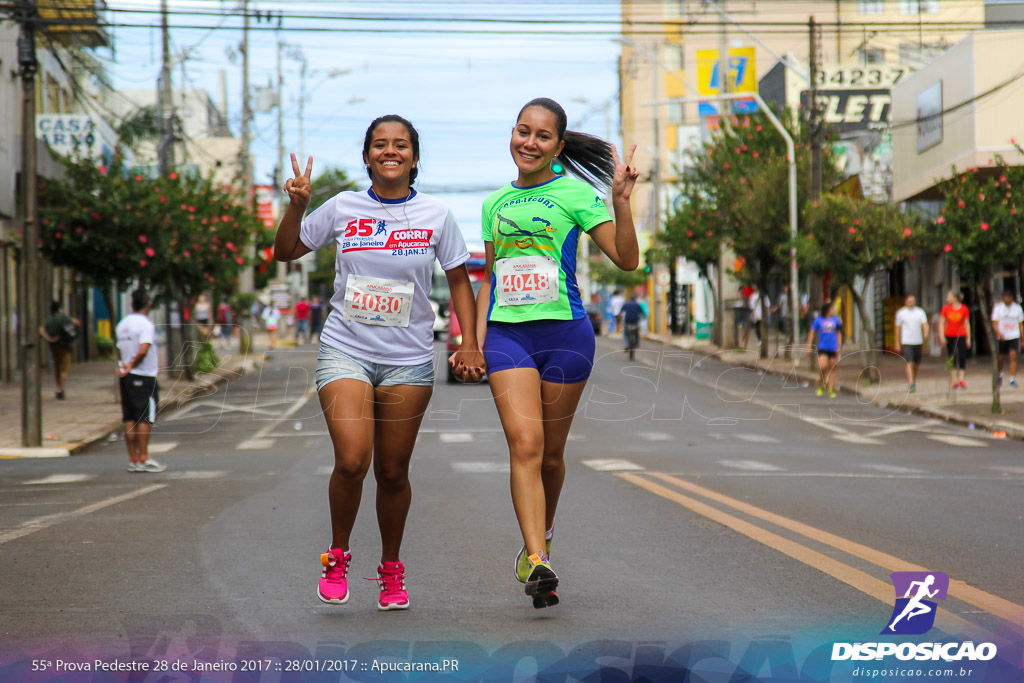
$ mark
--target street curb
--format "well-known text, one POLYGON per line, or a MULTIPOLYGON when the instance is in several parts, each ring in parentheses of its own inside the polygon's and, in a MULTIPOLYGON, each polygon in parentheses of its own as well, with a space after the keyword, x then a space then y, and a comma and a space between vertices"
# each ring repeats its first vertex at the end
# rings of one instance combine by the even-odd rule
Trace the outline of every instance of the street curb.
MULTIPOLYGON (((997 432, 1004 432, 1008 439, 1024 441, 1024 428, 1008 424, 999 423, 998 419, 983 417, 970 418, 951 411, 925 406, 902 403, 896 403, 892 401, 878 402, 873 400, 858 388, 850 389, 840 385, 839 391, 867 399, 876 406, 896 410, 906 411, 916 415, 940 419, 946 422, 968 427, 972 425, 980 431, 997 432)), ((743 359, 729 360, 723 354, 728 351, 714 346, 696 344, 691 347, 679 347, 667 339, 656 336, 644 335, 647 339, 667 345, 702 353, 705 357, 718 359, 722 363, 766 373, 774 376, 785 377, 795 374, 804 379, 815 381, 816 377, 808 371, 794 368, 790 373, 758 366, 756 361, 752 363, 743 359)))
MULTIPOLYGON (((221 367, 211 373, 206 373, 195 378, 181 392, 164 398, 158 408, 158 415, 172 408, 178 408, 192 401, 209 395, 214 389, 242 378, 262 368, 267 359, 267 353, 249 355, 238 367, 229 368, 221 367)), ((110 435, 123 429, 123 423, 118 421, 111 423, 82 440, 66 447, 14 448, 0 449, 0 459, 58 458, 72 456, 99 442, 109 439, 110 435)))

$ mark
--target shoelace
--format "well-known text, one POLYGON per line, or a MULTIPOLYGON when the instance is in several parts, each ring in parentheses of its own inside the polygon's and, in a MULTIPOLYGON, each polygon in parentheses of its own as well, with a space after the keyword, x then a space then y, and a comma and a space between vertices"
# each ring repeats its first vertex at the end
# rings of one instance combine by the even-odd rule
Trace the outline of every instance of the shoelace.
POLYGON ((349 559, 343 555, 337 556, 331 555, 335 557, 335 562, 334 566, 328 565, 325 569, 326 580, 336 582, 345 579, 347 575, 348 563, 349 559))
POLYGON ((366 580, 374 581, 380 583, 384 592, 395 592, 405 590, 404 581, 404 573, 399 571, 388 571, 380 568, 380 576, 376 578, 366 577, 362 577, 366 580))

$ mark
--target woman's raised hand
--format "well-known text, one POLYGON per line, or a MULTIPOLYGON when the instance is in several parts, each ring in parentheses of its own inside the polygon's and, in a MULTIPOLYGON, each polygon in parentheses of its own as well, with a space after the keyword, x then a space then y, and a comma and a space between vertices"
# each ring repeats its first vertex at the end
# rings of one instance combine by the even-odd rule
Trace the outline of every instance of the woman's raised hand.
POLYGON ((638 170, 631 165, 632 160, 637 146, 634 143, 629 150, 624 161, 620 160, 616 147, 612 144, 612 151, 614 166, 614 170, 612 190, 613 199, 618 198, 626 200, 630 198, 632 192, 639 174, 638 170))
POLYGON ((311 194, 311 175, 313 160, 312 156, 309 157, 304 174, 300 170, 296 156, 293 152, 291 158, 292 165, 295 177, 287 180, 284 185, 284 190, 288 195, 291 203, 304 209, 309 205, 311 194))

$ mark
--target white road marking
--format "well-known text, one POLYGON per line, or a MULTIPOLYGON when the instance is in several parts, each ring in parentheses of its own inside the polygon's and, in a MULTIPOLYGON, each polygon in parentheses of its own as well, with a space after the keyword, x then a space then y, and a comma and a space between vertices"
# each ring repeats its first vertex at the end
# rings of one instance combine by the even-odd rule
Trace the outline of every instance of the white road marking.
POLYGON ((212 479, 221 478, 227 475, 227 471, 210 470, 206 471, 200 470, 185 470, 181 471, 169 471, 164 474, 164 478, 168 479, 185 480, 191 480, 212 479))
POLYGON ((842 434, 838 434, 833 437, 838 440, 853 444, 862 445, 884 445, 884 442, 879 440, 852 433, 846 433, 842 434))
POLYGON ((230 403, 215 401, 200 401, 192 403, 166 417, 160 417, 164 421, 177 421, 193 417, 191 413, 201 408, 211 408, 216 409, 209 412, 205 412, 194 416, 200 418, 209 417, 213 415, 221 415, 234 412, 251 414, 255 420, 255 415, 275 416, 281 414, 277 411, 268 409, 269 406, 280 405, 291 402, 284 400, 276 400, 260 403, 230 403))
POLYGON ((762 462, 753 460, 720 460, 717 464, 732 468, 750 471, 769 472, 781 472, 786 470, 777 466, 762 462))
POLYGON ((174 449, 178 444, 178 442, 165 442, 161 443, 150 443, 147 450, 151 453, 162 454, 167 453, 174 449))
POLYGON ((953 435, 927 435, 927 438, 953 446, 966 447, 984 447, 988 445, 976 439, 953 435))
POLYGON ((334 470, 334 465, 326 465, 318 468, 315 473, 318 476, 328 476, 332 474, 334 470))
POLYGON ((510 473, 510 464, 507 462, 488 462, 452 462, 451 466, 454 471, 458 473, 473 474, 506 473, 510 473))
POLYGON ((71 511, 44 516, 29 520, 23 523, 17 528, 0 533, 0 545, 30 534, 76 518, 84 516, 110 506, 165 488, 167 484, 156 484, 103 500, 71 511))
POLYGON ((57 484, 74 483, 84 481, 95 478, 95 475, 85 474, 53 474, 46 477, 39 479, 22 482, 22 485, 44 485, 57 484))
POLYGON ((449 444, 454 443, 471 443, 475 440, 472 433, 464 432, 443 432, 438 434, 440 442, 449 444))
POLYGON ((1007 474, 1024 474, 1024 467, 1006 466, 990 466, 989 469, 990 469, 1006 473, 1007 474))
POLYGON ((597 471, 645 471, 645 468, 630 461, 622 459, 589 459, 581 461, 583 464, 597 471))
POLYGON ((863 464, 862 467, 892 474, 922 474, 923 470, 916 469, 912 468, 886 464, 863 464))
POLYGON ((70 450, 65 448, 47 447, 14 447, 0 449, 0 458, 45 458, 70 457, 70 450))
POLYGON ((237 445, 236 449, 241 450, 262 450, 272 448, 275 442, 275 439, 258 438, 252 438, 241 442, 237 445))
POLYGON ((671 434, 660 432, 637 432, 636 435, 639 438, 650 441, 671 441, 675 439, 671 434))
POLYGON ((779 443, 780 439, 772 436, 759 434, 736 434, 735 437, 741 440, 753 443, 779 443))
POLYGON ((296 401, 283 413, 277 418, 262 428, 252 436, 255 439, 261 439, 265 437, 280 425, 284 421, 288 419, 303 407, 316 392, 316 387, 314 384, 300 399, 296 401))
POLYGON ((927 427, 936 426, 942 423, 936 420, 926 420, 926 421, 910 423, 902 423, 881 429, 866 435, 868 437, 879 437, 906 431, 917 431, 927 427))
POLYGON ((582 434, 570 432, 567 441, 571 441, 576 442, 581 441, 585 441, 586 437, 582 434))

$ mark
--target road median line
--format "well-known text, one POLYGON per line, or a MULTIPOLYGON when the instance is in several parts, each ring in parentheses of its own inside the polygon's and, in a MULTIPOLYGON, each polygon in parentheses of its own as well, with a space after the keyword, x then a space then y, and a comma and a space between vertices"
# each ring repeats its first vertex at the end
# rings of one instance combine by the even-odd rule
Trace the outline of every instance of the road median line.
MULTIPOLYGON (((768 511, 738 500, 669 474, 651 473, 654 477, 678 487, 733 508, 748 515, 761 519, 869 562, 889 571, 929 571, 929 569, 831 533, 768 511)), ((1024 607, 971 586, 964 582, 951 579, 948 593, 953 596, 1012 624, 1019 632, 1024 633, 1024 607)))
MULTIPOLYGON (((680 481, 671 476, 651 473, 647 476, 630 473, 617 473, 616 476, 648 491, 680 505, 826 574, 890 606, 894 601, 893 589, 890 584, 822 553, 772 532, 649 479, 653 476, 675 484, 680 481)), ((1002 640, 987 630, 940 607, 936 616, 936 624, 948 633, 962 633, 990 641, 1002 640)), ((951 582, 950 593, 954 589, 951 582)))

